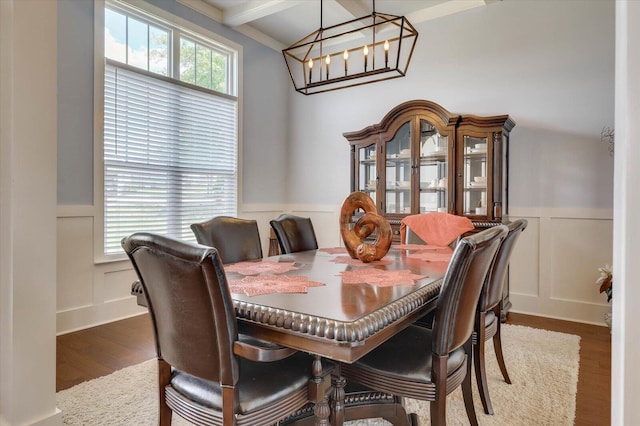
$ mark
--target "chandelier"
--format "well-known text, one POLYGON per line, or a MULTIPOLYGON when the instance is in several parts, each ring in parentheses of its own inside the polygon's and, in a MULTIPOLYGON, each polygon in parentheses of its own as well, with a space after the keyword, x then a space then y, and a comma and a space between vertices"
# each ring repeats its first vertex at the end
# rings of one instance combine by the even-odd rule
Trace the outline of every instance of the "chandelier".
POLYGON ((282 51, 289 72, 296 91, 307 95, 325 92, 405 76, 419 34, 405 17, 376 12, 374 0, 371 14, 363 17, 325 28, 322 23, 322 0, 320 0, 320 28, 282 51))

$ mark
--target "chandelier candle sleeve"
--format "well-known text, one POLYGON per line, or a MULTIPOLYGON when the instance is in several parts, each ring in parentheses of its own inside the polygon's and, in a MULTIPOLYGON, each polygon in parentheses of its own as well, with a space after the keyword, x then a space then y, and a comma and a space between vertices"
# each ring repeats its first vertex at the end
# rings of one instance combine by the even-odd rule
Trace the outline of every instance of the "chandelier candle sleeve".
POLYGON ((309 81, 310 83, 312 78, 313 60, 311 59, 309 59, 308 63, 309 71, 309 81))
POLYGON ((368 47, 369 46, 365 45, 363 50, 364 60, 364 69, 365 73, 367 71, 367 67, 368 51, 368 47))
POLYGON ((349 55, 347 50, 345 50, 344 53, 343 58, 344 56, 344 66, 345 76, 347 75, 348 71, 348 61, 349 55))
POLYGON ((388 66, 388 62, 389 46, 390 48, 388 40, 385 40, 384 45, 385 63, 385 68, 389 67, 388 66))
POLYGON ((330 56, 331 55, 327 54, 325 62, 326 62, 326 78, 328 81, 329 77, 330 63, 331 61, 330 56))

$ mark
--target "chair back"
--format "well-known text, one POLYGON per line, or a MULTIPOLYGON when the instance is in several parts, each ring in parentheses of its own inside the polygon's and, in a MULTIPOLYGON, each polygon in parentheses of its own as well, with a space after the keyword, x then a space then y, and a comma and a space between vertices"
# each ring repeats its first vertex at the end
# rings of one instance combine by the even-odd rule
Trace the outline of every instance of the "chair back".
POLYGON ((188 243, 149 233, 136 233, 122 240, 122 246, 130 259, 141 283, 147 300, 154 333, 157 356, 182 372, 226 385, 234 386, 238 379, 238 365, 233 353, 233 343, 238 337, 235 313, 225 274, 218 253, 214 248, 188 243))
POLYGON ((256 220, 241 219, 227 216, 218 216, 206 222, 192 224, 191 228, 196 237, 197 243, 216 248, 221 259, 224 264, 228 264, 248 260, 260 259, 263 257, 260 236, 256 220))
POLYGON ((508 233, 497 252, 496 257, 491 270, 488 275, 479 300, 478 309, 481 312, 487 311, 499 304, 502 298, 504 282, 513 250, 518 239, 528 224, 527 219, 519 219, 508 224, 508 233))
POLYGON ((508 231, 506 225, 498 225, 461 239, 457 245, 445 274, 434 318, 433 339, 433 352, 440 356, 444 356, 463 345, 471 336, 473 330, 476 310, 482 288, 497 251, 508 231))
MULTIPOLYGON (((408 226, 406 226, 405 231, 405 244, 411 244, 426 245, 427 243, 421 238, 408 226)), ((453 249, 456 247, 457 243, 461 237, 459 237, 448 245, 453 249)))
POLYGON ((315 232, 310 218, 306 218, 288 214, 282 214, 277 218, 270 221, 271 226, 278 240, 282 254, 318 249, 315 232))
POLYGON ((468 217, 440 212, 430 212, 405 216, 401 221, 400 226, 400 239, 401 243, 408 243, 406 234, 408 228, 426 244, 430 245, 443 246, 454 244, 459 237, 474 230, 475 228, 472 222, 468 217))

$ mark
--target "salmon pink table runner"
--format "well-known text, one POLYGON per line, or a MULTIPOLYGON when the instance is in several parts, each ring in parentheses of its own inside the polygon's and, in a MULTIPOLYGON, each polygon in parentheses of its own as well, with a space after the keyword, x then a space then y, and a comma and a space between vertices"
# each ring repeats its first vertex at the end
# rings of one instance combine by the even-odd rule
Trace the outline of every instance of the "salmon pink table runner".
POLYGON ((324 283, 313 281, 309 281, 308 277, 304 276, 269 275, 247 276, 240 280, 229 280, 229 286, 231 293, 239 294, 243 293, 249 296, 261 295, 275 293, 307 293, 308 287, 316 287, 326 285, 324 283))
MULTIPOLYGON (((303 264, 296 266, 295 262, 253 261, 244 261, 225 266, 225 271, 229 274, 238 274, 246 276, 241 279, 229 279, 229 288, 232 293, 252 296, 276 293, 307 293, 309 287, 325 286, 325 283, 311 280, 306 276, 298 275, 284 275, 285 273, 299 269, 303 264)), ((379 287, 390 287, 400 285, 415 285, 415 281, 426 278, 426 275, 413 274, 410 270, 390 270, 379 268, 394 264, 393 260, 386 258, 377 261, 366 263, 348 256, 335 256, 329 261, 338 264, 345 264, 359 269, 340 272, 343 284, 357 284, 365 283, 379 287)), ((416 261, 433 262, 438 272, 445 271, 453 251, 450 247, 420 245, 416 244, 401 244, 393 247, 410 252, 402 257, 416 261)), ((320 249, 317 251, 333 254, 347 253, 343 247, 329 248, 320 249)))
POLYGON ((229 279, 229 286, 231 293, 241 294, 243 293, 249 296, 261 295, 275 293, 307 293, 307 288, 312 287, 323 286, 326 284, 319 282, 311 281, 305 276, 297 276, 275 275, 276 274, 281 274, 298 269, 293 262, 253 261, 245 261, 225 266, 225 273, 236 273, 246 276, 241 279, 229 279))
POLYGON ((257 275, 263 273, 279 274, 298 269, 293 262, 283 262, 261 261, 256 262, 246 261, 233 264, 224 267, 226 273, 238 273, 244 275, 257 275))

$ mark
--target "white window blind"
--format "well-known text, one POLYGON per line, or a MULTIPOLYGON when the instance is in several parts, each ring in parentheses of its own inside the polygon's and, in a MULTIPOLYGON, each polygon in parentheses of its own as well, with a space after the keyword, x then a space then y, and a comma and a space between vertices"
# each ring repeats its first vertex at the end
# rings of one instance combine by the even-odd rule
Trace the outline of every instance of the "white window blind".
POLYGON ((200 89, 196 89, 172 82, 168 79, 114 64, 109 61, 105 67, 104 138, 104 254, 121 253, 120 239, 138 231, 149 231, 191 241, 195 240, 189 225, 220 215, 237 216, 237 100, 200 89))

